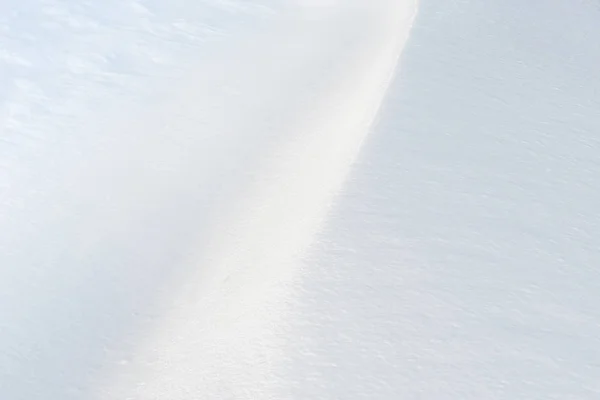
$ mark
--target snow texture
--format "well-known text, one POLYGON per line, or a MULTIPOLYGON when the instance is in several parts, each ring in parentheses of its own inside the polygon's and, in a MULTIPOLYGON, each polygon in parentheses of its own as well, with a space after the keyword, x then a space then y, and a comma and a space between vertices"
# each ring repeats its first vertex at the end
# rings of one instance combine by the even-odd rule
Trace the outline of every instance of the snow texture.
POLYGON ((600 35, 600 8, 592 0, 420 0, 396 0, 274 0, 130 1, 7 0, 0 4, 0 398, 13 400, 138 399, 595 399, 600 397, 600 196, 599 81, 595 79, 600 53, 594 39, 600 35))
POLYGON ((290 346, 304 354, 291 363, 296 385, 294 398, 387 399, 600 399, 600 136, 600 81, 596 78, 600 52, 595 39, 600 33, 600 9, 595 1, 531 1, 423 0, 396 78, 375 128, 307 264, 291 310, 290 346))

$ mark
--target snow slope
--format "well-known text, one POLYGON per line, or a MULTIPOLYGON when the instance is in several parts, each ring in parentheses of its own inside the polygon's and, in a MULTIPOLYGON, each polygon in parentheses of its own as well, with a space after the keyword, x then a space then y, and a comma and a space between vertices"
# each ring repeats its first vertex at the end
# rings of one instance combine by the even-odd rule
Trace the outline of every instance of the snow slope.
POLYGON ((208 196, 210 185, 199 188, 206 165, 219 170, 217 165, 201 158, 217 145, 210 141, 209 129, 201 127, 202 116, 181 106, 175 98, 187 96, 180 78, 228 41, 217 37, 249 35, 267 25, 279 5, 273 1, 250 6, 228 2, 168 2, 129 2, 17 1, 0 4, 1 49, 0 76, 0 227, 0 392, 5 399, 55 399, 82 398, 84 391, 116 355, 130 347, 144 322, 159 312, 161 290, 168 291, 167 282, 186 270, 180 259, 202 230, 220 197, 208 196), (193 153, 206 147, 206 153, 193 153))
POLYGON ((600 189, 598 82, 595 78, 600 52, 595 44, 600 10, 592 0, 537 0, 423 0, 403 51, 417 2, 396 0, 130 1, 83 2, 30 0, 0 4, 0 395, 12 399, 264 399, 311 398, 374 399, 594 399, 599 397, 600 286, 600 189), (402 50, 401 66, 389 83, 402 50))
POLYGON ((533 1, 423 0, 396 78, 378 124, 362 152, 348 184, 308 261, 289 314, 289 347, 303 355, 291 361, 288 373, 296 379, 295 398, 386 399, 600 399, 600 136, 600 82, 597 77, 600 54, 596 39, 600 34, 600 9, 595 1, 533 1))
POLYGON ((77 4, 69 2, 12 4, 3 25, 9 44, 4 52, 8 92, 3 99, 6 164, 1 202, 0 271, 1 315, 0 388, 11 399, 58 398, 198 398, 277 398, 285 396, 276 364, 285 350, 279 343, 275 307, 281 307, 296 266, 318 230, 379 109, 408 32, 415 3, 383 0, 375 2, 275 3, 249 7, 237 2, 200 3, 190 9, 185 3, 77 4), (212 13, 218 14, 220 28, 200 29, 212 13), (201 43, 221 28, 229 37, 201 43), (235 25, 226 19, 237 13, 235 25), (43 36, 48 42, 30 43, 43 36))

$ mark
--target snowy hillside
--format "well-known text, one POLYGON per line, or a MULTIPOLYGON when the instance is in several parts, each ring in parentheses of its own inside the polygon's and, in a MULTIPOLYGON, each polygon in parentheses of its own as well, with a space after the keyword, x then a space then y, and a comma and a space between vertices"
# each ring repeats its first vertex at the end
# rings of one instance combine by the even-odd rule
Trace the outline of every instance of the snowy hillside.
POLYGON ((600 9, 594 1, 467 1, 422 0, 401 64, 378 123, 362 153, 349 182, 313 252, 291 311, 291 348, 302 349, 304 356, 293 360, 289 374, 297 378, 296 398, 425 399, 600 399, 600 112, 600 82, 597 78, 600 52, 595 39, 600 35, 600 9))
POLYGON ((600 34, 600 10, 593 1, 441 0, 244 0, 160 1, 7 0, 0 4, 0 398, 13 400, 138 399, 594 399, 600 397, 600 188, 599 83, 595 78, 600 53, 593 39, 600 34))
POLYGON ((199 393, 210 398, 281 397, 278 362, 282 361, 281 333, 269 330, 281 322, 275 318, 301 258, 311 244, 376 115, 394 71, 415 10, 413 2, 380 1, 369 4, 358 2, 267 2, 250 6, 243 2, 108 3, 40 2, 7 4, 3 20, 6 87, 2 100, 4 164, 0 205, 0 291, 4 307, 0 310, 1 392, 12 399, 148 398, 155 397, 197 398, 199 393))

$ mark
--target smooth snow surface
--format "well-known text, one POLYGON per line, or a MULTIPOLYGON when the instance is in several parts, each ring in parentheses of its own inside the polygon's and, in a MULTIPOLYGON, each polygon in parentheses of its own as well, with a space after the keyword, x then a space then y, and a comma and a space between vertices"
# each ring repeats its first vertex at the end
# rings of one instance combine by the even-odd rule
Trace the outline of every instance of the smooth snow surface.
POLYGON ((13 77, 5 101, 6 174, 3 181, 0 286, 4 308, 1 315, 1 389, 12 399, 281 398, 288 397, 287 378, 279 376, 289 355, 278 329, 285 317, 284 307, 296 269, 323 221, 375 119, 398 62, 416 8, 415 2, 383 0, 374 2, 275 3, 246 7, 234 2, 197 5, 188 10, 183 2, 168 7, 149 3, 119 4, 15 4, 5 24, 8 39, 5 68, 13 77), (200 28, 213 13, 220 15, 219 23, 231 36, 215 40, 219 29, 200 28), (48 48, 28 49, 30 39, 48 36, 48 48), (229 15, 237 14, 243 28, 228 28, 229 15), (53 63, 32 60, 43 52, 53 63), (100 18, 109 9, 116 14, 100 18))
POLYGON ((356 166, 350 180, 311 256, 291 310, 290 347, 300 353, 289 372, 297 381, 295 398, 480 400, 485 399, 600 399, 600 82, 597 78, 600 50, 595 39, 600 36, 600 9, 595 1, 537 1, 423 0, 396 78, 377 125, 356 166))
POLYGON ((595 399, 600 397, 600 150, 600 81, 595 80, 600 53, 593 39, 600 35, 600 8, 589 0, 420 0, 406 0, 274 0, 130 1, 6 0, 0 5, 0 398, 13 400, 140 399, 595 399))

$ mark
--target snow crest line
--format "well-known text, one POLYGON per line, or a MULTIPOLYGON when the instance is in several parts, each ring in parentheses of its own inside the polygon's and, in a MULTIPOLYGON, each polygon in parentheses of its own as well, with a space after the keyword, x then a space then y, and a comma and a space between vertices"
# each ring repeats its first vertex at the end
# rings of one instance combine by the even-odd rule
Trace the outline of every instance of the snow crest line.
MULTIPOLYGON (((357 155, 364 140, 375 120, 409 31, 416 9, 416 2, 382 1, 322 20, 302 21, 292 28, 280 45, 269 48, 270 57, 276 60, 295 57, 286 43, 295 43, 294 52, 304 48, 311 56, 300 71, 296 66, 278 69, 276 75, 263 70, 259 82, 267 88, 278 78, 300 93, 292 103, 294 111, 287 114, 285 134, 258 165, 249 185, 239 192, 229 216, 215 230, 207 246, 202 246, 188 262, 198 266, 198 276, 189 279, 155 334, 145 340, 136 353, 117 374, 119 383, 106 388, 102 398, 194 398, 194 393, 202 393, 208 398, 285 398, 285 390, 276 378, 278 368, 286 357, 286 344, 279 339, 285 316, 285 305, 292 295, 291 287, 298 270, 298 263, 318 232, 357 155), (298 71, 308 74, 315 72, 305 82, 297 75, 298 71)), ((281 107, 270 99, 265 106, 281 107)))

